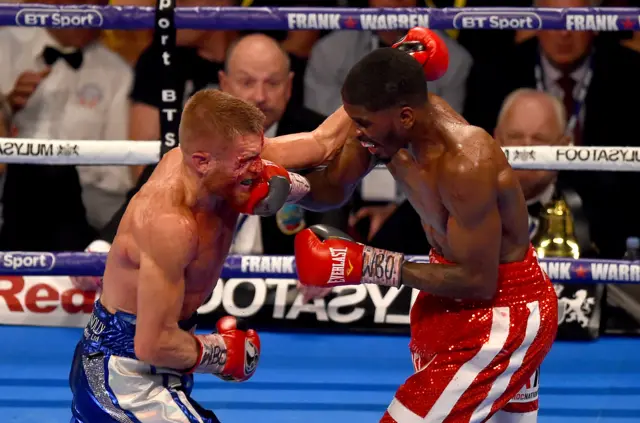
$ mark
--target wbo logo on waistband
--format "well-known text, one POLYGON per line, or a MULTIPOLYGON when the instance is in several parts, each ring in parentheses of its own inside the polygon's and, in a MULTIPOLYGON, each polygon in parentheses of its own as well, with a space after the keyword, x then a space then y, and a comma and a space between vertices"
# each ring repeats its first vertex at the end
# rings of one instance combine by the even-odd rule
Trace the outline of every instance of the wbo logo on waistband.
POLYGON ((293 235, 299 232, 306 227, 306 223, 304 219, 304 211, 300 206, 293 204, 285 204, 276 214, 276 223, 281 232, 287 235, 293 235))

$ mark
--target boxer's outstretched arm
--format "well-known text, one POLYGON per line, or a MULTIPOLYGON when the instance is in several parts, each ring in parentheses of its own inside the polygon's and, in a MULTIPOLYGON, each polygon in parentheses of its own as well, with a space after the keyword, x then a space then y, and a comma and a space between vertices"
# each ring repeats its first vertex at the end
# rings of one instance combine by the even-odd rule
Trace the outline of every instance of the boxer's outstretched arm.
POLYGON ((139 229, 135 235, 140 248, 140 264, 137 294, 137 315, 134 345, 136 356, 148 364, 181 370, 191 368, 198 361, 198 343, 191 334, 179 328, 178 323, 183 305, 184 291, 184 270, 195 254, 197 242, 195 223, 185 217, 173 213, 163 215, 153 219, 148 219, 146 227, 139 229))
POLYGON ((447 227, 447 244, 451 253, 450 259, 459 264, 451 265, 404 262, 402 269, 402 284, 436 295, 464 299, 490 299, 496 294, 500 255, 502 226, 501 217, 498 209, 496 171, 493 162, 471 163, 464 157, 457 163, 452 163, 447 175, 443 175, 440 193, 444 204, 450 214, 447 227))
POLYGON ((350 135, 354 130, 353 123, 342 107, 330 116, 315 130, 310 132, 287 135, 266 139, 261 156, 265 159, 276 163, 288 169, 306 169, 321 165, 332 159, 342 147, 350 135))
POLYGON ((349 138, 342 148, 325 168, 315 170, 305 175, 310 184, 310 192, 297 203, 309 210, 321 212, 342 206, 350 197, 358 184, 376 164, 373 156, 355 139, 349 138))

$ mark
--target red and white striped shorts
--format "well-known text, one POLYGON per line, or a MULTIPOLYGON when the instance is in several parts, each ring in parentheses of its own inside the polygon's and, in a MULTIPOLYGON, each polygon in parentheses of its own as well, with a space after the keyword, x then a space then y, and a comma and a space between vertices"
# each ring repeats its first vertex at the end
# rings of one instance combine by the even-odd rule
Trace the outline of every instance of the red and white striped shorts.
MULTIPOLYGON (((557 330, 557 298, 553 286, 538 264, 532 247, 523 262, 500 265, 498 291, 495 299, 489 302, 460 301, 420 293, 411 311, 411 345, 415 372, 399 389, 381 421, 385 423, 415 423, 422 422, 468 423, 485 422, 497 412, 527 413, 537 411, 538 368, 553 344, 557 330)), ((432 263, 449 263, 432 252, 430 258, 432 263)))

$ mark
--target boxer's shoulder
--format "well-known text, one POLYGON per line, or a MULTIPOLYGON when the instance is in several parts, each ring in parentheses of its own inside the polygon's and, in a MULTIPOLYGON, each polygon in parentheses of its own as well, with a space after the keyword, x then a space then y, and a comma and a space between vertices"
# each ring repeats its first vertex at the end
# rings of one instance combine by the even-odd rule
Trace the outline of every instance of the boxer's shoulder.
POLYGON ((154 190, 144 193, 140 191, 141 196, 132 199, 129 218, 129 228, 142 247, 157 247, 159 243, 165 242, 173 245, 180 244, 181 248, 186 248, 197 239, 198 226, 194 215, 176 193, 154 190))
MULTIPOLYGON (((497 192, 496 177, 498 170, 493 150, 484 139, 486 133, 471 130, 456 144, 456 148, 447 153, 440 167, 439 178, 441 198, 450 211, 472 204, 489 204, 485 199, 492 198, 492 192, 497 192)), ((483 210, 475 210, 479 213, 483 210)))
POLYGON ((135 230, 135 237, 138 245, 141 251, 152 256, 157 260, 175 263, 185 264, 190 262, 196 256, 198 245, 198 228, 194 217, 180 212, 166 211, 162 213, 158 213, 147 220, 135 230))
POLYGON ((478 172, 483 173, 487 172, 494 168, 495 160, 495 143, 488 133, 480 128, 468 125, 460 125, 451 130, 449 135, 450 145, 451 146, 443 157, 443 164, 442 169, 444 176, 455 177, 475 177, 478 172))

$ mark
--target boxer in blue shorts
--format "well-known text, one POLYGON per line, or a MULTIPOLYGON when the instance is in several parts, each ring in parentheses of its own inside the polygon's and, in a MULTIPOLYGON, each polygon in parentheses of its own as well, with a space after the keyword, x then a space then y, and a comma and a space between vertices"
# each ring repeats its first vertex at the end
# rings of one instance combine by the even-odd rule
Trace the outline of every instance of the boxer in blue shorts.
POLYGON ((129 204, 108 256, 101 295, 75 352, 70 378, 73 395, 71 423, 140 422, 217 422, 215 415, 197 404, 191 397, 194 373, 209 373, 230 381, 245 381, 253 375, 258 364, 261 346, 258 334, 231 316, 224 317, 217 323, 217 333, 196 336, 193 315, 215 288, 230 247, 239 213, 267 215, 275 213, 284 203, 298 200, 308 192, 308 183, 302 176, 288 172, 282 167, 301 168, 319 165, 334 156, 352 130, 350 119, 341 108, 313 132, 264 140, 263 115, 255 106, 216 90, 202 90, 190 98, 183 112, 180 127, 180 145, 164 156, 149 180, 129 204), (280 165, 262 159, 276 160, 280 165))

